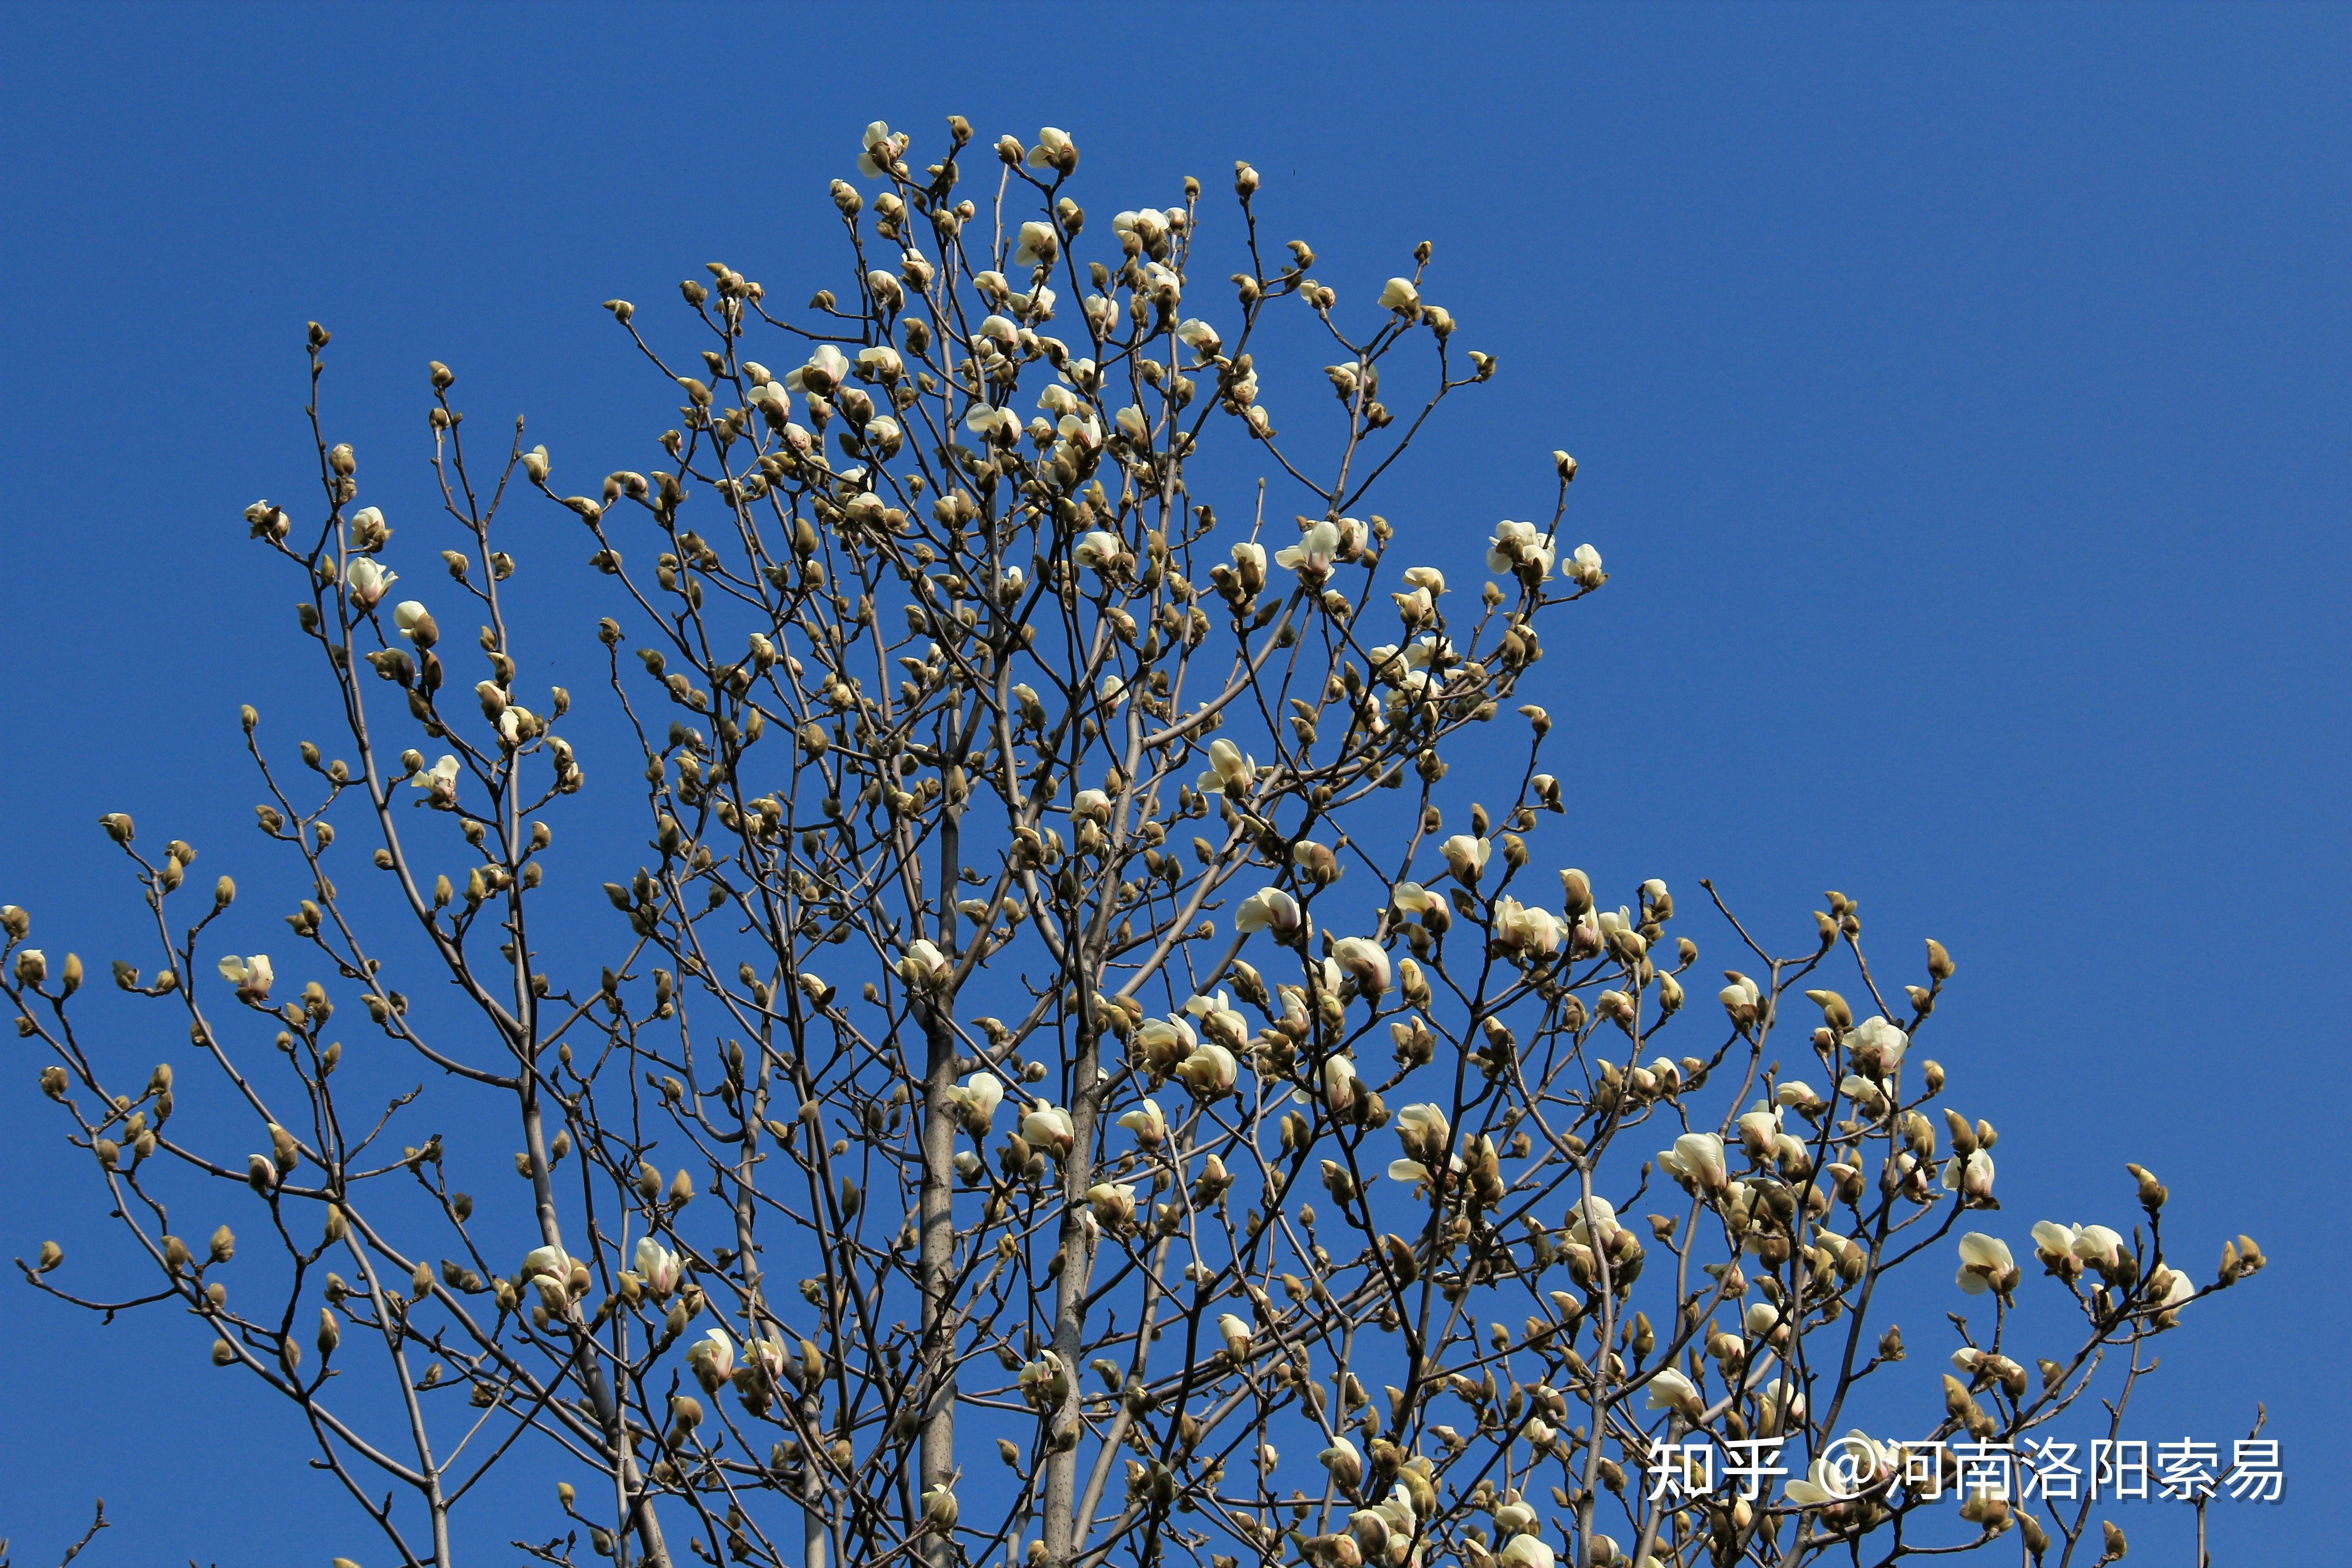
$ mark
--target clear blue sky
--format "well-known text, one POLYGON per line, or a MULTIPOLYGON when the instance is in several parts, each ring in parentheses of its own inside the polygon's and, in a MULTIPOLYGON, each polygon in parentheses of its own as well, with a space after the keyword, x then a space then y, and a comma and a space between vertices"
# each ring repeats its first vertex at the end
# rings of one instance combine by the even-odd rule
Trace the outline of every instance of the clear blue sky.
MULTIPOLYGON (((597 301, 658 299, 714 258, 802 296, 838 271, 824 192, 869 118, 919 130, 962 111, 986 137, 1059 123, 1085 147, 1089 205, 1169 201, 1175 180, 1255 161, 1276 235, 1309 237, 1338 283, 1376 279, 1426 235, 1465 342, 1502 355, 1503 377, 1389 500, 1401 522, 1475 529, 1537 509, 1555 445, 1580 458, 1573 521, 1614 574, 1543 668, 1597 752, 1580 780, 1596 870, 1717 885, 1784 931, 1839 887, 1905 963, 1934 934, 1961 963, 1934 1039, 1972 1110, 2000 1123, 2007 1228, 2125 1214, 2126 1158, 2172 1184, 2171 1231, 2200 1268, 2235 1229, 2262 1238, 2273 1268, 2179 1337, 2135 1428, 2228 1439, 2266 1399, 2293 1477, 2286 1506, 2216 1509, 2223 1562, 2332 1559, 2343 1464, 2347 1274, 2337 1162, 2346 1095, 2347 471, 2352 471, 2352 10, 2338 6, 265 7, 16 5, 0 52, 0 263, 5 417, 0 420, 0 899, 34 908, 47 946, 107 956, 131 910, 90 817, 116 807, 259 879, 235 704, 293 712, 324 689, 294 653, 288 584, 257 574, 238 509, 302 486, 301 323, 332 326, 339 431, 419 477, 423 362, 456 364, 478 415, 525 413, 557 452, 642 440, 643 384, 597 301)), ((288 1414, 213 1375, 191 1329, 152 1318, 102 1330, 0 1280, 0 1524, 27 1564, 52 1560, 96 1490, 121 1521, 85 1562, 313 1563, 358 1536, 328 1481, 255 1457, 293 1451, 288 1414)), ((85 1211, 22 1052, 0 1066, 0 1142, 10 1157, 0 1255, 25 1255, 85 1211)), ((2150 1557, 2185 1561, 2177 1519, 2119 1514, 2150 1557)), ((538 1497, 476 1540, 553 1531, 538 1497)))

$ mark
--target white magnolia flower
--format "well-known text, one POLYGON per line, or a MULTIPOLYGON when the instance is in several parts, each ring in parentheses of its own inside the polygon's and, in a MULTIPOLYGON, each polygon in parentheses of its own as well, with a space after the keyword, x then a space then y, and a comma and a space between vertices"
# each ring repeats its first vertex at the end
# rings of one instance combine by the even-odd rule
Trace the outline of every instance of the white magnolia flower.
POLYGON ((1522 1533, 1512 1536, 1495 1559, 1499 1568, 1555 1568, 1557 1559, 1553 1549, 1538 1536, 1528 1533, 1522 1533))
POLYGON ((1703 1191, 1720 1191, 1728 1187, 1724 1139, 1714 1133, 1692 1132, 1678 1136, 1672 1149, 1659 1152, 1655 1163, 1671 1175, 1703 1191))
POLYGON ((676 1289, 682 1277, 682 1265, 678 1256, 663 1247, 651 1237, 640 1237, 635 1252, 635 1271, 646 1290, 657 1300, 665 1300, 676 1289))
POLYGON ((1179 339, 1192 348, 1200 358, 1206 360, 1216 356, 1222 345, 1221 336, 1206 322, 1198 319, 1187 319, 1179 324, 1176 334, 1179 339))
POLYGON ((736 1360, 736 1348, 732 1340, 723 1328, 713 1326, 688 1351, 688 1361, 700 1361, 709 1367, 712 1384, 723 1383, 732 1374, 736 1360))
POLYGON ((827 395, 841 385, 850 375, 850 362, 836 347, 828 343, 819 345, 803 365, 788 373, 784 380, 785 390, 819 397, 827 395))
POLYGON ((1221 1314, 1217 1321, 1217 1330, 1231 1357, 1237 1362, 1246 1358, 1252 1335, 1251 1326, 1247 1321, 1233 1313, 1221 1314))
POLYGON ((1514 572, 1531 567, 1538 575, 1549 573, 1554 556, 1534 523, 1505 520, 1496 523, 1486 559, 1488 569, 1498 572, 1514 572))
POLYGON ((1800 1507, 1816 1507, 1843 1501, 1864 1493, 1892 1479, 1900 1467, 1901 1456, 1894 1445, 1878 1443, 1856 1427, 1831 1447, 1839 1458, 1817 1458, 1809 1468, 1804 1479, 1787 1482, 1783 1490, 1788 1500, 1800 1507))
POLYGON ((1018 244, 1013 259, 1016 266, 1030 268, 1050 264, 1058 253, 1058 237, 1052 224, 1041 221, 1029 221, 1022 224, 1018 236, 1018 244))
POLYGON ((1136 1027, 1135 1043, 1146 1061, 1164 1071, 1169 1071, 1197 1047, 1198 1038, 1182 1014, 1176 1014, 1163 1019, 1148 1019, 1136 1027))
POLYGON ((1538 907, 1520 905, 1516 900, 1507 896, 1497 901, 1496 921, 1498 941, 1507 948, 1532 956, 1547 955, 1559 950, 1566 934, 1566 926, 1557 916, 1538 907))
POLYGON ((525 1279, 544 1276, 568 1284, 572 1269, 572 1260, 561 1247, 547 1245, 531 1250, 526 1254, 520 1271, 525 1279))
POLYGON ((962 1110, 968 1125, 974 1127, 980 1136, 984 1136, 992 1124, 992 1118, 1004 1095, 1003 1085, 993 1074, 983 1072, 975 1075, 962 1085, 950 1091, 950 1095, 962 1110))
POLYGON ((1874 1082, 1860 1076, 1850 1074, 1841 1080, 1838 1090, 1874 1117, 1884 1113, 1888 1104, 1885 1091, 1874 1082))
POLYGON ((1056 419, 1080 413, 1084 406, 1079 400, 1069 389, 1058 383, 1049 383, 1044 388, 1038 399, 1037 407, 1056 419))
POLYGON ((929 940, 919 939, 908 945, 898 966, 898 974, 909 986, 932 987, 944 983, 953 973, 953 963, 929 940))
POLYGON ((1903 1058, 1907 1048, 1908 1037, 1905 1031, 1880 1016, 1873 1015, 1863 1021, 1848 1033, 1845 1042, 1857 1067, 1865 1071, 1874 1071, 1871 1063, 1875 1062, 1874 1076, 1883 1078, 1891 1075, 1903 1058))
POLYGON ((1377 301, 1381 309, 1407 315, 1417 314, 1420 304, 1418 292, 1414 284, 1408 279, 1398 277, 1388 279, 1377 301))
POLYGON ((1393 885, 1391 891, 1391 903, 1399 910, 1410 913, 1422 913, 1438 902, 1438 899, 1419 883, 1402 881, 1393 885))
POLYGON ((252 1002, 266 1001, 274 982, 274 974, 269 958, 265 954, 256 954, 248 957, 226 956, 220 960, 217 967, 220 973, 236 987, 239 998, 252 1002))
POLYGON ((1323 1095, 1328 1108, 1335 1116, 1346 1112, 1354 1103, 1357 1094, 1358 1075, 1353 1060, 1344 1056, 1333 1056, 1326 1060, 1321 1074, 1323 1095))
POLYGON ((2036 1245, 2037 1252, 2053 1258, 2066 1258, 2074 1257, 2074 1244, 2078 1227, 2044 1220, 2034 1225, 2031 1233, 2036 1245))
POLYGON ((1586 1246, 1607 1245, 1622 1227, 1618 1224, 1613 1207, 1609 1201, 1596 1194, 1581 1200, 1571 1210, 1569 1228, 1572 1238, 1586 1246))
POLYGON ((1072 559, 1075 564, 1107 573, 1115 567, 1124 557, 1124 545, 1119 536, 1105 531, 1092 531, 1081 536, 1072 547, 1072 559))
POLYGON ((881 177, 887 174, 907 144, 905 134, 892 135, 886 122, 877 121, 866 127, 862 139, 862 151, 856 163, 859 173, 868 177, 881 177))
POLYGON ((1392 979, 1389 955, 1375 942, 1368 939, 1350 937, 1334 942, 1331 959, 1344 971, 1357 978, 1360 993, 1377 996, 1388 989, 1392 979))
POLYGON ((1067 1154, 1076 1141, 1074 1126, 1067 1110, 1042 1101, 1024 1116, 1021 1124, 1022 1136, 1033 1148, 1058 1159, 1067 1154))
POLYGON ((1352 1443, 1344 1437, 1337 1437, 1331 1446, 1319 1452, 1317 1457, 1341 1489, 1352 1491, 1361 1479, 1362 1464, 1360 1453, 1352 1443))
POLYGON ((1040 128, 1038 143, 1028 153, 1026 163, 1031 168, 1061 167, 1075 161, 1076 148, 1070 138, 1060 129, 1049 126, 1040 128))
POLYGON ((383 596, 392 583, 397 581, 398 574, 384 570, 373 558, 362 556, 351 563, 345 575, 352 602, 362 610, 373 608, 383 596))
POLYGON ((2105 1269, 2116 1268, 2121 1261, 2124 1238, 2116 1229, 2095 1224, 2076 1226, 2074 1244, 2074 1255, 2095 1267, 2105 1269))
POLYGON ((1450 1124, 1442 1108, 1434 1103, 1418 1103, 1401 1108, 1396 1114, 1395 1124, 1401 1142, 1410 1152, 1432 1154, 1444 1148, 1450 1135, 1450 1124))
POLYGON ((1584 587, 1598 587, 1605 579, 1601 555, 1591 543, 1581 543, 1561 565, 1562 575, 1584 587))
POLYGON ((1475 882, 1491 856, 1491 840, 1466 834, 1457 834, 1448 837, 1440 845, 1440 851, 1453 875, 1466 885, 1475 882))
POLYGON ((1815 1091, 1804 1081, 1791 1079, 1780 1082, 1775 1093, 1776 1102, 1782 1106, 1801 1110, 1818 1109, 1823 1102, 1815 1091))
POLYGON ((746 1347, 767 1379, 771 1388, 781 1384, 786 1375, 785 1370, 792 1358, 780 1334, 772 1330, 764 1339, 747 1339, 746 1347))
POLYGON ((1827 1458, 1817 1458, 1810 1465, 1804 1479, 1786 1481, 1782 1489, 1787 1501, 1801 1508, 1819 1507, 1845 1500, 1852 1494, 1843 1489, 1845 1483, 1843 1476, 1827 1458))
POLYGON ((1990 1289, 2004 1292, 2017 1273, 2010 1249, 2004 1241, 1982 1233, 1966 1233, 1958 1246, 1961 1264, 1956 1281, 1963 1291, 1975 1296, 1990 1289))
POLYGON ((1304 531, 1299 544, 1276 551, 1274 558, 1276 565, 1297 571, 1304 577, 1318 579, 1327 573, 1340 546, 1340 531, 1332 522, 1318 521, 1304 531))
POLYGON ((1687 1416, 1695 1416, 1704 1409, 1704 1403, 1696 1388, 1685 1375, 1669 1366, 1657 1371, 1649 1381, 1645 1408, 1679 1412, 1687 1416))
POLYGON ((1118 1125, 1134 1134, 1139 1143, 1146 1149, 1156 1149, 1165 1141, 1167 1127, 1164 1116, 1155 1100, 1147 1098, 1136 1108, 1118 1118, 1118 1125))
POLYGON ((1147 208, 1135 211, 1122 211, 1115 215, 1112 220, 1113 233, 1134 232, 1148 248, 1155 247, 1167 236, 1168 226, 1165 215, 1160 210, 1147 208))
POLYGON ((419 625, 430 620, 428 609, 421 601, 402 601, 394 606, 394 616, 395 627, 402 636, 413 638, 419 625))
POLYGON ((1198 1099, 1214 1100, 1233 1090, 1238 1076, 1237 1060, 1232 1052, 1220 1044, 1202 1044, 1175 1068, 1173 1075, 1198 1099))
POLYGON ((1963 1159, 1956 1156, 1946 1163, 1940 1183, 1946 1191, 1957 1191, 1970 1198, 1980 1199, 1990 1197, 1995 1175, 1994 1163, 1988 1151, 1979 1148, 1963 1159))
POLYGON ((857 371, 861 378, 888 384, 899 380, 904 374, 903 362, 898 353, 887 345, 877 345, 862 349, 856 357, 857 371))
POLYGON ((1098 1225, 1116 1230, 1132 1222, 1136 1212, 1135 1186, 1124 1184, 1098 1183, 1088 1188, 1086 1198, 1098 1225))
POLYGON ((1184 1004, 1184 1012, 1201 1020, 1203 1027, 1213 1037, 1231 1045, 1238 1045, 1247 1038, 1247 1024, 1241 1015, 1231 1007, 1227 993, 1220 991, 1212 995, 1194 995, 1184 1004))
POLYGON ((1253 594, 1264 586, 1268 564, 1268 553, 1263 546, 1252 541, 1233 545, 1231 552, 1235 568, 1245 588, 1253 594))
POLYGON ((1767 1425, 1777 1430, 1787 1430, 1803 1419, 1807 1406, 1803 1392, 1791 1384, 1777 1378, 1767 1382, 1760 1391, 1758 1406, 1767 1425))
POLYGON ((1267 887, 1250 896, 1235 909, 1234 922, 1237 931, 1245 934, 1263 930, 1273 930, 1279 938, 1298 929, 1303 917, 1299 907, 1290 895, 1278 888, 1267 887))
MULTIPOLYGON (((1417 1187, 1430 1184, 1432 1180, 1431 1173, 1423 1163, 1408 1158, 1400 1157, 1390 1163, 1386 1170, 1387 1176, 1391 1181, 1417 1187)), ((1457 1166, 1461 1163, 1457 1158, 1454 1163, 1457 1166)))
POLYGON ((2109 1274, 2118 1268, 2122 1259, 2123 1238, 2116 1230, 2101 1226, 2071 1226, 2044 1221, 2034 1225, 2032 1232, 2038 1252, 2056 1259, 2071 1258, 2109 1274))
POLYGON ((1403 574, 1403 581, 1408 587, 1423 591, 1433 596, 1444 595, 1447 590, 1443 574, 1436 568, 1425 566, 1410 567, 1403 574))
POLYGON ((1221 739, 1212 742, 1209 750, 1210 767, 1196 779, 1196 787, 1203 795, 1223 793, 1235 788, 1244 791, 1255 781, 1256 772, 1254 759, 1246 755, 1231 741, 1221 739))
POLYGON ((1436 671, 1457 662, 1455 652, 1450 640, 1434 635, 1425 635, 1412 641, 1404 650, 1404 661, 1409 669, 1436 671))
POLYGON ((2168 1268, 2160 1271, 2168 1276, 2158 1299, 2159 1308, 2176 1308, 2192 1299, 2197 1293, 2197 1288, 2186 1273, 2168 1268))
POLYGON ((974 404, 965 416, 965 426, 974 435, 1002 446, 1012 446, 1017 442, 1022 433, 1022 423, 1018 416, 1009 409, 995 408, 984 404, 974 404))

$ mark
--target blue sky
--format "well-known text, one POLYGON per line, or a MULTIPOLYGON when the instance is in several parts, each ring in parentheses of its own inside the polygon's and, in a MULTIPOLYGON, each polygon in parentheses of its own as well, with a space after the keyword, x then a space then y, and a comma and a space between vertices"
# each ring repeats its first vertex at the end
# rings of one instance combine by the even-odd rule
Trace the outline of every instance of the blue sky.
MULTIPOLYGON (((2150 1436, 2231 1436, 2266 1399, 2294 1479, 2284 1507, 2216 1509, 2217 1554, 2318 1560, 2342 1464, 2347 1272, 2331 1164, 2345 1101, 2347 533, 2352 359, 2352 13, 2339 7, 2012 6, 466 7, 14 7, 0 76, 5 489, 0 489, 0 900, 33 908, 48 944, 103 955, 130 940, 129 905, 90 817, 119 807, 261 885, 235 705, 295 713, 324 693, 291 638, 290 586, 256 567, 238 510, 302 482, 301 323, 331 325, 338 429, 420 479, 422 363, 446 359, 483 415, 522 413, 557 452, 643 441, 643 384, 598 300, 656 299, 715 258, 803 296, 838 271, 824 188, 875 117, 930 135, 954 111, 987 136, 1062 124, 1085 148, 1091 204, 1166 203, 1185 173, 1217 189, 1236 156, 1260 167, 1271 226, 1312 240, 1331 282, 1376 285, 1423 237, 1436 242, 1440 298, 1504 372, 1389 497, 1399 522, 1475 530, 1540 509, 1554 446, 1580 457, 1571 521, 1613 574, 1543 667, 1590 748, 1576 773, 1597 874, 1714 881, 1747 912, 1801 932, 1826 887, 1855 896, 1888 954, 1938 936, 1961 963, 1934 1041, 1975 1111, 1999 1122, 2009 1227, 2124 1213, 2130 1158, 2171 1184, 2170 1227, 2200 1267, 2238 1229, 2264 1241, 2271 1272, 2205 1308, 2138 1408, 2150 1436)), ((93 1491, 121 1521, 86 1562, 317 1562, 348 1517, 323 1480, 254 1459, 289 1449, 286 1415, 211 1376, 193 1331, 153 1319, 103 1329, 0 1283, 0 1366, 7 1367, 0 1524, 29 1563, 70 1538, 93 1491)), ((25 1060, 9 1060, 0 1111, 16 1199, 0 1212, 0 1256, 26 1255, 85 1209, 25 1060)), ((2179 1556, 2178 1519, 2143 1508, 2126 1528, 2179 1556)), ((566 658, 592 647, 579 616, 548 622, 566 658)))

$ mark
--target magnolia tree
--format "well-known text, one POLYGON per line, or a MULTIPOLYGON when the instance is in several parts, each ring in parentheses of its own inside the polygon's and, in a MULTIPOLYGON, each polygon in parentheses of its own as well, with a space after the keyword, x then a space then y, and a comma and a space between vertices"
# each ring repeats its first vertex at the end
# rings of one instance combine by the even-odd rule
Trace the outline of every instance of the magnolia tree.
POLYGON ((665 466, 570 487, 543 447, 467 447, 449 369, 431 366, 430 442, 446 579, 427 595, 315 396, 330 334, 310 330, 320 502, 247 510, 256 544, 307 583, 299 620, 335 692, 332 742, 283 754, 247 707, 263 835, 311 885, 274 943, 241 924, 233 880, 187 887, 197 851, 102 817, 152 912, 152 950, 113 963, 116 984, 187 1021, 176 1067, 95 1037, 76 1002, 83 962, 46 956, 10 906, 1 988, 121 1232, 82 1283, 53 1243, 23 1269, 34 1288, 100 1312, 168 1307, 199 1354, 277 1393, 382 1540, 352 1552, 446 1565, 467 1506, 538 1561, 843 1564, 1677 1565, 1894 1558, 1994 1543, 2065 1563, 2123 1553, 2091 1510, 1961 1487, 1954 1454, 2027 1437, 2079 1405, 2111 1436, 2158 1334, 2263 1262, 2242 1237, 2203 1274, 2175 1263, 2156 1176, 2082 1205, 2115 1223, 2017 1226, 1995 1210, 1994 1128, 1949 1106, 1944 1071, 1914 1047, 1955 968, 1934 941, 1906 984, 1866 955, 1856 903, 1836 893, 1783 944, 1706 888, 1720 985, 1657 879, 1609 895, 1546 841, 1578 825, 1576 783, 1546 771, 1540 659, 1556 617, 1607 582, 1599 553, 1559 530, 1576 464, 1560 452, 1550 517, 1403 528, 1374 512, 1375 487, 1441 405, 1495 374, 1427 292, 1428 244, 1375 297, 1343 303, 1304 242, 1263 243, 1251 167, 1219 220, 1189 179, 1174 205, 1087 212, 1066 133, 979 144, 957 117, 931 156, 879 123, 833 194, 851 265, 800 313, 719 263, 667 314, 607 306, 663 392, 665 466), (605 582, 604 728, 519 684, 513 597, 532 581, 499 534, 514 507, 569 508, 605 582), (588 776, 644 805, 645 837, 585 846, 610 902, 546 954, 545 859, 588 776), (1880 1287, 1915 1258, 1958 1308, 1941 1380, 1910 1374, 1880 1287), (512 1184, 473 1197, 451 1184, 467 1141, 514 1146, 512 1184), (342 1036, 355 1057, 428 1067, 429 1092, 354 1094, 342 1036), (1253 355, 1270 336, 1318 343, 1278 414, 1253 355), (569 1475, 553 1499, 482 1479, 529 1447, 569 1475), (2080 1321, 2022 1343, 2012 1303, 2037 1291, 2080 1321))

